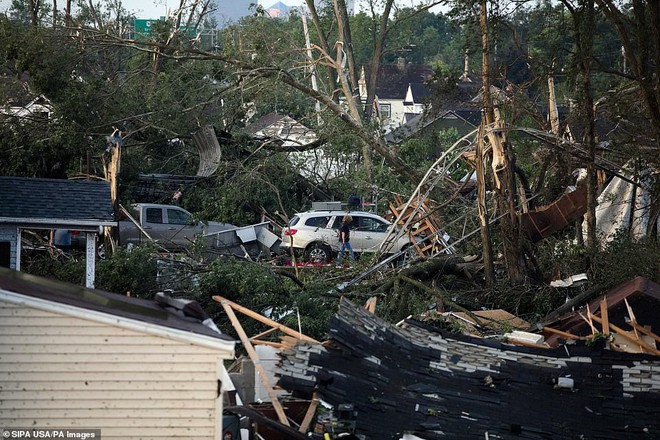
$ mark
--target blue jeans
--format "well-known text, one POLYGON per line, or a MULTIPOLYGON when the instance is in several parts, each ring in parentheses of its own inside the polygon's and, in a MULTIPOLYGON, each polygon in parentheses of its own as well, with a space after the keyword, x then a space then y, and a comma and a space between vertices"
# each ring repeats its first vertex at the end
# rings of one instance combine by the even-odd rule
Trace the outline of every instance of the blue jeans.
POLYGON ((343 254, 345 250, 348 250, 350 254, 350 258, 355 261, 355 255, 350 243, 351 242, 347 242, 345 243, 339 242, 339 250, 336 264, 339 265, 341 261, 343 254))

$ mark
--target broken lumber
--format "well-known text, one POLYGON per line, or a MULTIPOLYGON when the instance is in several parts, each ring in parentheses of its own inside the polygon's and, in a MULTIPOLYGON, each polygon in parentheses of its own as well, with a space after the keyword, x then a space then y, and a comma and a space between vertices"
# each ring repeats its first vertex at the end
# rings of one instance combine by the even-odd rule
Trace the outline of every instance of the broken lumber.
POLYGON ((249 356, 252 361, 261 381, 265 388, 271 400, 272 405, 276 412, 279 420, 283 425, 290 426, 288 419, 273 387, 271 384, 267 374, 260 362, 260 359, 248 337, 233 311, 232 307, 228 304, 229 300, 221 300, 223 301, 218 301, 224 309, 243 344, 249 356))
POLYGON ((257 313, 245 307, 239 305, 221 296, 213 296, 213 300, 221 304, 246 315, 260 322, 283 332, 284 333, 304 341, 320 344, 320 342, 288 327, 257 313))
MULTIPOLYGON (((656 355, 660 355, 660 351, 654 347, 653 347, 644 341, 640 339, 636 339, 628 334, 626 331, 610 323, 609 327, 624 338, 635 344, 636 344, 652 353, 656 355)), ((591 318, 602 325, 602 319, 594 315, 591 315, 591 318)))

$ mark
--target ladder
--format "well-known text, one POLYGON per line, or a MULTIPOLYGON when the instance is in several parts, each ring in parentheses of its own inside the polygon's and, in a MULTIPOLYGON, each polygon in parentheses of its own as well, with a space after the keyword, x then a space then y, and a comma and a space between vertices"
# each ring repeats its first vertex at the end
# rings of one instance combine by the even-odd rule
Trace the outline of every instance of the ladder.
POLYGON ((389 205, 393 223, 395 220, 399 227, 406 230, 412 246, 417 252, 420 258, 427 258, 431 256, 436 255, 449 247, 444 237, 444 232, 437 217, 429 210, 427 201, 418 202, 413 200, 405 204, 399 195, 395 195, 394 199, 394 203, 390 202, 389 205))

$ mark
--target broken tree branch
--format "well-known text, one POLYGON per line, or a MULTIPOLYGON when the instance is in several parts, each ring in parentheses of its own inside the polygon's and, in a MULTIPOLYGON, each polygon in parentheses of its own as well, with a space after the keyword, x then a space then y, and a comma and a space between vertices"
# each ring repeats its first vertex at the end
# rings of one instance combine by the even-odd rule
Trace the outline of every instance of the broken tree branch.
POLYGON ((441 298, 444 303, 452 307, 465 313, 472 318, 479 327, 484 327, 480 317, 475 314, 471 311, 459 305, 454 302, 445 294, 435 289, 429 287, 419 281, 409 278, 403 275, 399 275, 399 278, 407 283, 426 291, 432 294, 441 298))

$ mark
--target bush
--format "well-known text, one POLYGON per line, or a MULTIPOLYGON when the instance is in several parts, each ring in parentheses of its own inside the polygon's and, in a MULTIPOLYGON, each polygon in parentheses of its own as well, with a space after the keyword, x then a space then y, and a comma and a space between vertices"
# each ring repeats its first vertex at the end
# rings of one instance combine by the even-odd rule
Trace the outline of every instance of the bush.
POLYGON ((660 282, 660 263, 658 257, 660 253, 660 242, 647 237, 637 240, 627 233, 619 233, 607 246, 603 251, 594 256, 590 277, 593 282, 611 288, 628 281, 636 277, 641 276, 656 282, 660 282))
POLYGON ((109 259, 99 261, 97 268, 95 288, 122 294, 129 292, 134 296, 148 299, 152 299, 158 290, 158 286, 156 281, 157 267, 153 247, 146 245, 130 248, 118 248, 109 259))

